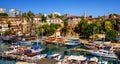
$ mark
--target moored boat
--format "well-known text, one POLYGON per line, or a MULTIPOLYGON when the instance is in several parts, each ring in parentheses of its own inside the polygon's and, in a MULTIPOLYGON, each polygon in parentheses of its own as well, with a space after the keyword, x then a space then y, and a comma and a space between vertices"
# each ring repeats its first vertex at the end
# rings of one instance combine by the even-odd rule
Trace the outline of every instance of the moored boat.
POLYGON ((38 47, 40 46, 34 46, 30 49, 28 49, 24 51, 27 56, 34 56, 38 54, 43 50, 38 47))
POLYGON ((62 55, 58 53, 48 56, 48 58, 56 60, 60 60, 62 55))
POLYGON ((98 64, 108 64, 108 61, 99 61, 98 64))
POLYGON ((63 45, 70 46, 76 46, 80 44, 80 40, 78 39, 77 39, 73 38, 75 39, 71 39, 66 43, 63 45))
POLYGON ((104 57, 108 58, 112 58, 117 59, 117 57, 113 52, 113 51, 104 50, 100 50, 94 51, 96 50, 90 50, 90 54, 92 55, 104 57))

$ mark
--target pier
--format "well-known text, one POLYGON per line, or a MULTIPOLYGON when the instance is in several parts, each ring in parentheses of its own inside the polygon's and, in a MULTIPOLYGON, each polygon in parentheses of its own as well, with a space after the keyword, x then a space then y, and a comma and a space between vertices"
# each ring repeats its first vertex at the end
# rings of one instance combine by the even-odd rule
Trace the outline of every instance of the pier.
POLYGON ((77 52, 81 51, 79 52, 85 52, 89 53, 91 51, 89 50, 88 50, 80 48, 75 48, 71 50, 74 51, 79 51, 77 52))
MULTIPOLYGON (((29 64, 29 63, 42 64, 49 64, 53 63, 54 64, 58 62, 59 61, 47 58, 39 58, 29 57, 25 55, 20 55, 10 54, 6 54, 2 53, 4 54, 0 54, 1 57, 8 60, 14 60, 26 62, 26 64, 28 63, 29 64)), ((20 63, 20 62, 19 61, 19 63, 20 63)))
POLYGON ((32 62, 37 63, 40 59, 39 58, 29 57, 26 55, 20 55, 10 54, 6 54, 2 53, 0 56, 5 59, 10 60, 14 60, 21 61, 30 62, 31 63, 32 62))

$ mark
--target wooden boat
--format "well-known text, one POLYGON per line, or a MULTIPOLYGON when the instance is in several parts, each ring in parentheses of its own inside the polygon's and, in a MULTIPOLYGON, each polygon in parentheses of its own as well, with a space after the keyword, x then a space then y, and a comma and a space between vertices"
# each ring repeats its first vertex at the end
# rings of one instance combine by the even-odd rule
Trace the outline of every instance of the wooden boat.
POLYGON ((34 56, 38 54, 43 50, 41 49, 37 46, 33 46, 32 48, 24 51, 24 53, 28 56, 34 56))

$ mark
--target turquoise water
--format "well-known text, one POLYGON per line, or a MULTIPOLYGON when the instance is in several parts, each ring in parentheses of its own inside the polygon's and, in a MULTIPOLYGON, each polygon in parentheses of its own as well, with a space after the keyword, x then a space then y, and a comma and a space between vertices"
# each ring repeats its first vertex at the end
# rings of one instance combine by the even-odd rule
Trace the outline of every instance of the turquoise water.
MULTIPOLYGON (((70 49, 75 47, 72 47, 68 46, 70 47, 55 45, 57 44, 40 44, 39 42, 39 46, 44 49, 41 53, 42 54, 46 54, 50 55, 55 53, 59 53, 63 55, 63 56, 66 55, 83 55, 89 58, 94 57, 94 56, 86 54, 87 53, 79 52, 71 51, 70 49)), ((15 64, 16 62, 17 61, 11 60, 6 60, 0 59, 0 64, 15 64)), ((98 57, 100 61, 101 60, 104 60, 109 62, 109 64, 116 64, 116 60, 114 59, 106 58, 102 58, 98 57)), ((0 43, 0 51, 3 52, 1 51, 6 50, 6 47, 11 44, 0 43)), ((87 47, 81 46, 77 46, 80 47, 85 48, 87 47)), ((33 44, 32 46, 33 46, 37 44, 33 44)))

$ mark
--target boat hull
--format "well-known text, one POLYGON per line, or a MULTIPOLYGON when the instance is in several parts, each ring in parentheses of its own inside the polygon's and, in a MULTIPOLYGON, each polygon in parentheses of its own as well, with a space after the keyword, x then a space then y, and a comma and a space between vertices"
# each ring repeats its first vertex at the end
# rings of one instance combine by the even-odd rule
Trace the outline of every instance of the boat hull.
POLYGON ((105 54, 101 54, 93 52, 90 52, 91 55, 102 57, 109 58, 117 59, 118 58, 114 55, 105 54))

